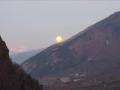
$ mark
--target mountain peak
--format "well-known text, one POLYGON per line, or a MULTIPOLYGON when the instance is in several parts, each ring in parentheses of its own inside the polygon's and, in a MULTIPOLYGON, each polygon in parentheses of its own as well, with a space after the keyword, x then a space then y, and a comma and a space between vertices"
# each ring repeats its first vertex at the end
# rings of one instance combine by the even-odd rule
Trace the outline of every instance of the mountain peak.
POLYGON ((7 47, 5 42, 2 40, 1 35, 0 38, 0 58, 4 59, 2 58, 8 58, 9 57, 8 53, 9 55, 9 51, 7 47))

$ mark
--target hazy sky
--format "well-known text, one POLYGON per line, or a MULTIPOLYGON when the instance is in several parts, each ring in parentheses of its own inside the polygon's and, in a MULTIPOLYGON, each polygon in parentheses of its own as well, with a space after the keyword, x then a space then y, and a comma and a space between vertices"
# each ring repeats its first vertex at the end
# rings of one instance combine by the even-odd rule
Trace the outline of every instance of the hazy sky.
POLYGON ((6 1, 0 0, 0 33, 4 40, 6 41, 9 48, 14 51, 26 50, 39 48, 43 48, 55 43, 55 37, 60 34, 63 38, 65 40, 79 32, 88 26, 101 20, 113 13, 117 11, 120 11, 120 1, 109 1, 105 0, 101 1, 96 0, 92 1, 67 1, 54 1, 56 0, 50 1, 18 1, 20 0, 12 1, 6 1))

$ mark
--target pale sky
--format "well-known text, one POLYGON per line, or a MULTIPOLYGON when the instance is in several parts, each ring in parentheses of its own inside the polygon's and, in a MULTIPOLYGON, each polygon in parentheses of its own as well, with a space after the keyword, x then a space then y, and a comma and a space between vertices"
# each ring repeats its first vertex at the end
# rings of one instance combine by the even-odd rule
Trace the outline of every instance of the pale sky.
POLYGON ((107 0, 99 1, 98 0, 88 1, 73 1, 65 0, 67 1, 62 1, 56 0, 58 1, 53 0, 49 1, 21 1, 17 0, 11 1, 0 0, 0 33, 3 38, 6 42, 10 50, 15 51, 22 51, 27 50, 40 48, 44 48, 51 45, 55 43, 55 37, 60 34, 63 38, 65 40, 83 30, 88 26, 93 24, 103 19, 113 13, 117 11, 120 11, 120 1, 111 1, 107 0))

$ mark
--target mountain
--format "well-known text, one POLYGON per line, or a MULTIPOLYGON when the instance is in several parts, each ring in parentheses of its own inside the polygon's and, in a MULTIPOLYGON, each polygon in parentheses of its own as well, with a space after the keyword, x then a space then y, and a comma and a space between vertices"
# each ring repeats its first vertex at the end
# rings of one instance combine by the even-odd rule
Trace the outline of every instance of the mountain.
POLYGON ((28 75, 22 70, 20 66, 16 64, 12 64, 11 60, 9 56, 9 51, 7 47, 5 42, 3 41, 1 37, 0 38, 0 90, 42 90, 42 85, 39 85, 37 80, 32 79, 30 75, 28 75))
POLYGON ((23 63, 24 61, 35 55, 43 50, 44 49, 37 49, 35 50, 30 50, 25 52, 15 53, 10 53, 10 58, 11 58, 13 62, 15 62, 19 64, 23 63))
POLYGON ((117 77, 119 78, 120 74, 120 25, 120 12, 116 12, 103 20, 87 28, 83 31, 72 37, 70 39, 63 42, 59 44, 55 44, 49 47, 36 55, 25 61, 22 65, 23 69, 33 77, 39 80, 43 80, 43 84, 53 85, 56 84, 73 82, 92 81, 98 81, 106 80, 117 77))
POLYGON ((83 83, 79 82, 65 83, 67 84, 58 85, 54 85, 45 87, 44 90, 120 90, 120 80, 110 80, 112 81, 103 82, 99 82, 95 83, 88 81, 90 82, 85 82, 83 83))

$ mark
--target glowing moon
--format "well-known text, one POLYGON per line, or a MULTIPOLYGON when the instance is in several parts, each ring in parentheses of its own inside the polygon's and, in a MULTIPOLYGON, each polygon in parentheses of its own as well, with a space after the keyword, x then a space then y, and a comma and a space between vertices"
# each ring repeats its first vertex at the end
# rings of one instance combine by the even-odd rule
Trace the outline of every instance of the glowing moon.
POLYGON ((62 36, 57 36, 56 39, 56 43, 61 43, 63 39, 62 40, 62 36))

